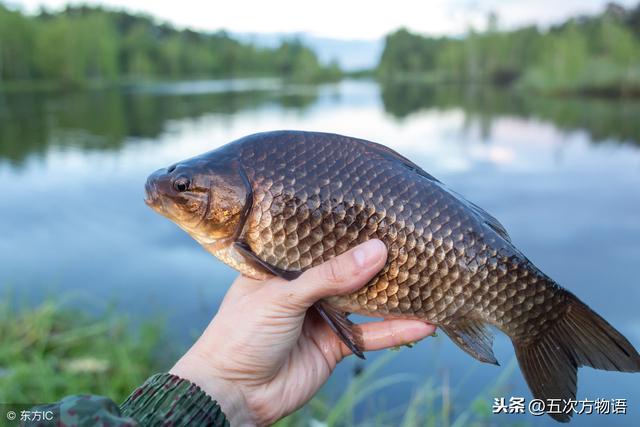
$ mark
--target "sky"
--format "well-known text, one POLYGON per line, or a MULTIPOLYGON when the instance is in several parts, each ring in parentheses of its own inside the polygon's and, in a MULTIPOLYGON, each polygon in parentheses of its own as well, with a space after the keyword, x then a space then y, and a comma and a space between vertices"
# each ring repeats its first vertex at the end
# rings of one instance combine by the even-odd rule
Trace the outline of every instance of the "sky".
MULTIPOLYGON (((333 0, 313 1, 291 0, 233 0, 229 1, 209 0, 87 0, 81 3, 102 5, 150 14, 163 21, 167 21, 180 28, 191 28, 197 30, 215 30, 224 29, 234 32, 261 33, 285 33, 304 32, 317 36, 341 39, 360 40, 380 39, 386 34, 403 26, 417 32, 433 35, 461 35, 472 25, 475 29, 484 29, 488 12, 497 11, 501 28, 511 28, 529 24, 537 24, 544 27, 578 14, 589 14, 601 11, 610 0, 395 0, 391 1, 361 0, 333 0)), ((4 0, 4 2, 33 13, 42 5, 54 9, 62 7, 69 0, 4 0)), ((639 0, 617 0, 619 4, 630 6, 637 4, 639 0)))

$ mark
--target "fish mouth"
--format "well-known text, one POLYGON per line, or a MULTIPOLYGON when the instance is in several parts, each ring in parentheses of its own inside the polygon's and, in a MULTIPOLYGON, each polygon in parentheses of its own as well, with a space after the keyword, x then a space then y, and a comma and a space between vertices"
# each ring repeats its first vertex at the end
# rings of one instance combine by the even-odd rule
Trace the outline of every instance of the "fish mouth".
POLYGON ((164 207, 163 198, 163 190, 165 190, 167 178, 165 169, 159 169, 149 176, 145 184, 145 196, 144 201, 146 205, 161 213, 164 207))
POLYGON ((157 188, 154 183, 149 180, 145 183, 145 196, 144 201, 147 206, 154 208, 156 207, 156 202, 158 198, 157 188))

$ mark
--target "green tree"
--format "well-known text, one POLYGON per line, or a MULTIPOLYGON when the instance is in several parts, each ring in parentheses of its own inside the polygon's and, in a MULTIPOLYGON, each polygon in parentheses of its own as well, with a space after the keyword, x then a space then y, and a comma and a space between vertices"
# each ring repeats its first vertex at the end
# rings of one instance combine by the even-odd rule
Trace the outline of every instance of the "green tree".
POLYGON ((322 65, 313 51, 297 40, 286 40, 278 48, 261 48, 237 41, 225 32, 209 33, 186 30, 178 30, 167 24, 159 24, 148 16, 85 6, 69 6, 60 12, 52 13, 44 11, 33 18, 0 5, 0 83, 14 80, 41 79, 79 86, 92 82, 108 82, 123 79, 169 79, 275 75, 297 80, 313 80, 333 78, 342 74, 335 64, 322 65))
POLYGON ((34 77, 33 72, 33 62, 34 58, 32 54, 34 41, 33 29, 30 21, 19 13, 9 10, 0 3, 0 82, 7 80, 19 80, 28 79, 34 77))

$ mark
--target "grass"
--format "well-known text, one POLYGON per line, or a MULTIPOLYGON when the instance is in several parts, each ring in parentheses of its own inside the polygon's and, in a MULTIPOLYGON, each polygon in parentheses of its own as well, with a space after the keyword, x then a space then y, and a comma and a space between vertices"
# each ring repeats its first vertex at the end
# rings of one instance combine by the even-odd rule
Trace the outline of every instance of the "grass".
MULTIPOLYGON (((157 321, 133 327, 127 319, 112 312, 95 317, 52 301, 46 301, 36 307, 16 309, 5 303, 0 303, 0 402, 23 403, 42 403, 56 401, 67 395, 87 393, 107 396, 120 403, 137 386, 154 373, 166 370, 179 354, 169 343, 162 326, 157 321)), ((403 427, 424 426, 458 427, 463 426, 481 427, 497 424, 490 414, 492 397, 500 395, 500 391, 515 369, 515 360, 508 364, 496 380, 470 401, 454 407, 451 402, 460 402, 456 398, 464 386, 465 379, 453 387, 449 385, 448 376, 431 377, 418 383, 414 375, 407 373, 381 375, 382 368, 391 363, 398 353, 389 351, 377 358, 365 369, 353 378, 337 397, 328 396, 337 389, 326 389, 300 410, 277 423, 277 427, 310 426, 324 426, 329 427, 373 425, 377 426, 398 425, 403 427), (399 384, 413 389, 412 398, 404 405, 384 411, 377 407, 380 396, 377 392, 399 384)))
POLYGON ((175 355, 167 353, 162 345, 162 328, 153 323, 143 324, 134 334, 128 320, 110 313, 96 318, 74 309, 67 308, 48 300, 35 308, 18 310, 5 303, 0 303, 0 402, 23 403, 52 402, 71 394, 87 393, 108 396, 117 402, 122 401, 133 389, 151 375, 167 369, 166 358, 175 359, 175 355))
POLYGON ((293 427, 302 426, 325 427, 356 426, 445 427, 484 427, 499 425, 527 425, 513 423, 505 419, 497 420, 491 415, 491 403, 494 396, 504 395, 507 382, 515 370, 517 364, 515 359, 506 365, 495 380, 469 401, 460 403, 458 397, 472 372, 471 368, 459 384, 453 387, 449 384, 447 371, 439 378, 433 377, 422 379, 420 384, 416 382, 415 374, 397 374, 379 377, 381 369, 392 361, 398 353, 388 352, 373 361, 361 374, 355 377, 338 397, 333 400, 323 395, 317 396, 303 408, 277 423, 275 427, 293 427), (382 413, 377 407, 374 393, 383 389, 401 383, 413 387, 412 398, 405 404, 382 413), (459 402, 454 407, 453 402, 459 402))

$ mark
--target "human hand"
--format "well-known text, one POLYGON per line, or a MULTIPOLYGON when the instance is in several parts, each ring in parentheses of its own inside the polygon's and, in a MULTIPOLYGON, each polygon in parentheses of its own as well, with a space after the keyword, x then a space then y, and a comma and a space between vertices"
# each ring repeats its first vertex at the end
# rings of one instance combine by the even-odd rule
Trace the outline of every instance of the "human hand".
MULTIPOLYGON (((366 284, 384 265, 387 253, 384 244, 378 240, 371 240, 323 264, 308 270, 295 280, 289 282, 279 278, 260 281, 240 276, 229 289, 218 312, 203 334, 194 345, 177 363, 170 372, 199 386, 219 403, 232 425, 268 425, 291 413, 309 401, 327 379, 337 364, 351 353, 314 309, 307 311, 316 301, 326 297, 351 293, 366 284)), ((360 325, 366 350, 378 350, 419 340, 433 333, 436 327, 417 320, 386 320, 360 325)))

